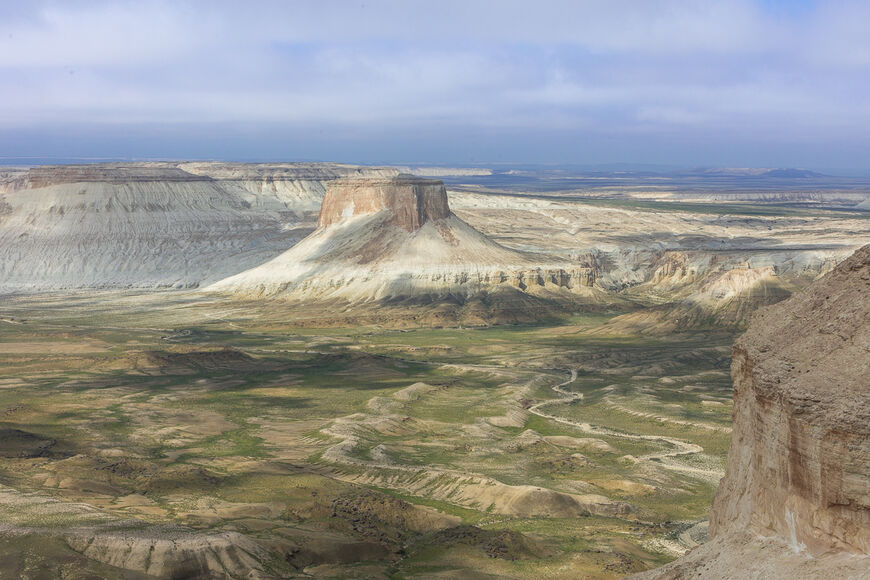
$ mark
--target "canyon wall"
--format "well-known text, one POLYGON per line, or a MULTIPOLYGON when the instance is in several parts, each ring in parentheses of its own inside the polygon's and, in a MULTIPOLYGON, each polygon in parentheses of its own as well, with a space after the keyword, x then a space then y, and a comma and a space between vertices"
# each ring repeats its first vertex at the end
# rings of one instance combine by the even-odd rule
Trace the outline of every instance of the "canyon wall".
POLYGON ((865 246, 807 289, 778 304, 759 312, 733 349, 734 427, 725 475, 716 494, 710 518, 710 542, 665 567, 637 577, 678 579, 698 576, 740 578, 774 577, 829 578, 870 578, 870 246, 865 246))
POLYGON ((751 528, 786 539, 796 549, 818 556, 834 551, 870 554, 870 246, 865 246, 816 284, 777 307, 765 310, 755 317, 749 331, 736 342, 733 352, 734 410, 735 430, 726 475, 717 493, 711 518, 711 535, 715 538, 737 528, 751 528))

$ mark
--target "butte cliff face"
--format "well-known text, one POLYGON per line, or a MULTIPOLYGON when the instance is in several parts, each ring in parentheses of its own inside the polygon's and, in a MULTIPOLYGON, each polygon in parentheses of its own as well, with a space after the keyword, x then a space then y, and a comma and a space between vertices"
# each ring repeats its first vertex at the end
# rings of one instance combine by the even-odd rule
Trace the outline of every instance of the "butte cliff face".
POLYGON ((795 576, 805 578, 870 578, 870 246, 865 246, 819 281, 784 302, 760 312, 733 348, 734 426, 726 473, 718 490, 710 517, 711 541, 678 561, 646 575, 650 578, 689 578, 704 572, 713 578, 720 573, 732 578, 795 576))
POLYGON ((338 180, 328 187, 322 203, 318 225, 319 228, 325 228, 351 217, 359 215, 374 214, 384 210, 390 211, 390 224, 400 227, 409 232, 419 230, 426 222, 449 218, 451 214, 448 204, 446 190, 442 182, 403 175, 392 179, 348 179, 338 180))
POLYGON ((496 243, 454 215, 449 209, 445 187, 442 182, 402 175, 388 179, 341 179, 329 183, 320 214, 318 229, 291 249, 271 261, 214 284, 206 289, 254 298, 267 297, 355 302, 414 297, 430 301, 448 298, 460 301, 499 290, 539 295, 551 293, 597 297, 604 294, 592 288, 594 280, 591 268, 573 265, 538 255, 512 250, 496 243))

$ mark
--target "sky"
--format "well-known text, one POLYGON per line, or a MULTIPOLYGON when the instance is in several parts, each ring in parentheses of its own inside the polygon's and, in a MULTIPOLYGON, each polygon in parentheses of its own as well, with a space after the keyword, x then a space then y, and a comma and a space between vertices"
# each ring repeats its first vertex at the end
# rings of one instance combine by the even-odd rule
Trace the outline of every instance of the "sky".
POLYGON ((250 160, 330 160, 364 163, 485 164, 509 163, 568 164, 635 163, 693 166, 798 167, 870 171, 870 2, 829 0, 629 1, 400 0, 170 1, 0 0, 0 158, 50 157, 163 158, 250 160))

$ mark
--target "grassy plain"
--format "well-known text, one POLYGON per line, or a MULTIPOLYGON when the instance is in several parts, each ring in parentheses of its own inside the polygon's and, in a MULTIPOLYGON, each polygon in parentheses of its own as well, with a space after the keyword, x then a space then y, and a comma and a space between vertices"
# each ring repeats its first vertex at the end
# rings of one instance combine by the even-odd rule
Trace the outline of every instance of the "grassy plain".
POLYGON ((6 578, 36 566, 123 577, 121 570, 83 557, 64 541, 64 529, 93 526, 93 515, 146 527, 174 524, 193 530, 242 533, 279 555, 262 569, 284 576, 311 574, 327 577, 490 577, 614 578, 671 560, 700 536, 730 439, 729 334, 703 334, 666 338, 611 336, 591 332, 618 313, 580 314, 558 325, 453 329, 277 328, 271 315, 219 305, 185 294, 89 294, 6 299, 0 312, 0 486, 9 492, 94 508, 95 512, 67 510, 63 522, 47 519, 43 503, 0 504, 7 523, 15 511, 29 530, 0 546, 33 544, 34 534, 46 534, 48 549, 0 568, 6 578))

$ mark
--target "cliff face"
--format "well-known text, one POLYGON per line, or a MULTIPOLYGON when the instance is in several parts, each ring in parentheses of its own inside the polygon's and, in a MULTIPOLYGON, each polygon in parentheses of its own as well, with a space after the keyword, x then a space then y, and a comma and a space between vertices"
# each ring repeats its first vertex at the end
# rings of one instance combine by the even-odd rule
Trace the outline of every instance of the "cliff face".
POLYGON ((555 294, 572 300, 578 295, 603 301, 602 293, 593 288, 595 277, 591 268, 538 255, 513 250, 496 243, 454 215, 449 209, 446 191, 442 182, 402 175, 394 178, 350 178, 329 182, 321 209, 318 229, 291 249, 271 261, 213 284, 206 290, 225 292, 249 298, 278 297, 296 300, 323 301, 339 300, 355 303, 386 299, 420 298, 429 303, 445 299, 461 301, 492 292, 550 297, 555 294))
POLYGON ((191 174, 180 169, 175 164, 165 163, 145 163, 132 165, 104 164, 41 166, 30 168, 20 181, 20 188, 37 189, 61 184, 78 183, 99 183, 122 184, 132 182, 167 182, 171 183, 199 181, 209 181, 207 176, 191 174))
POLYGON ((46 166, 0 171, 0 291, 51 290, 88 287, 109 288, 188 287, 214 281, 244 270, 250 263, 261 263, 275 257, 309 232, 312 224, 304 217, 319 208, 326 182, 342 177, 368 175, 381 178, 397 174, 395 169, 355 167, 337 164, 109 163, 81 165, 46 166))
MULTIPOLYGON (((634 298, 657 303, 654 307, 616 317, 608 324, 608 330, 636 333, 662 334, 713 327, 745 330, 753 313, 760 308, 782 301, 828 272, 849 255, 849 250, 785 250, 757 252, 748 250, 713 251, 702 249, 695 251, 655 251, 648 248, 645 261, 640 252, 618 266, 620 270, 647 261, 648 267, 634 270, 647 278, 624 292, 634 298)), ((611 267, 609 271, 599 273, 598 284, 605 288, 611 287, 614 279, 628 276, 611 267)))
POLYGON ((778 307, 767 309, 755 318, 749 330, 735 345, 733 353, 734 406, 734 435, 726 474, 715 500, 711 521, 711 535, 715 538, 737 528, 750 527, 764 534, 785 538, 793 548, 818 556, 834 550, 870 554, 870 246, 865 246, 822 280, 778 307))
POLYGON ((179 168, 191 174, 205 176, 218 183, 225 188, 254 194, 250 200, 254 207, 261 206, 265 208, 269 200, 276 199, 293 211, 317 211, 320 207, 328 182, 344 178, 390 178, 398 175, 398 170, 386 167, 364 167, 334 163, 283 163, 253 164, 201 162, 179 164, 179 168))
POLYGON ((703 572, 711 577, 721 573, 731 578, 782 577, 795 574, 802 578, 867 578, 870 573, 870 246, 866 246, 807 289, 756 315, 747 331, 733 348, 734 416, 733 436, 725 475, 716 494, 710 518, 711 541, 670 565, 641 576, 647 578, 689 578, 703 572))
POLYGON ((386 209, 390 210, 392 214, 391 223, 410 232, 418 230, 425 222, 450 217, 445 186, 441 181, 427 180, 406 175, 402 175, 394 178, 384 179, 342 179, 329 183, 322 203, 318 226, 324 228, 353 216, 373 214, 386 209))

